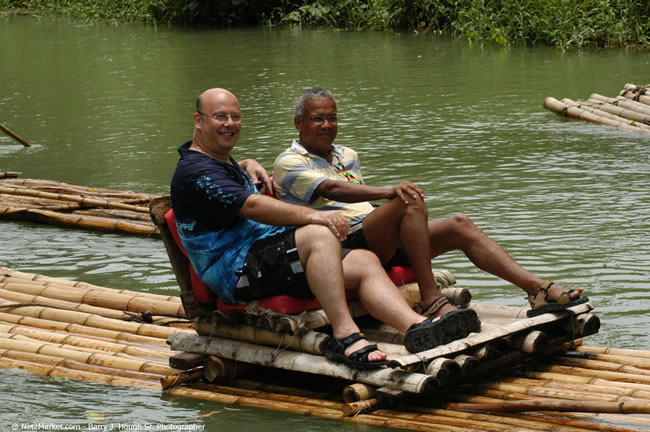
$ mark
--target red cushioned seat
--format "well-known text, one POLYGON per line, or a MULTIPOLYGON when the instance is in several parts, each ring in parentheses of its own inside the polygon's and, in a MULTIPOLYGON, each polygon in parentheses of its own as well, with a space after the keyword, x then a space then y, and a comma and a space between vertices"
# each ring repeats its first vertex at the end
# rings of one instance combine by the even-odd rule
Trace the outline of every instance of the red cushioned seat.
MULTIPOLYGON (((307 310, 318 309, 321 307, 319 302, 315 299, 311 299, 313 300, 296 298, 284 295, 280 295, 259 300, 259 304, 263 307, 285 314, 293 314, 302 312, 307 310)), ((240 310, 245 308, 245 305, 234 305, 225 303, 210 289, 208 285, 199 278, 190 262, 189 269, 191 282, 195 297, 199 303, 210 304, 216 304, 218 309, 226 311, 231 310, 240 310)), ((176 226, 174 213, 171 208, 165 215, 165 219, 172 235, 176 243, 183 254, 188 257, 187 253, 180 240, 176 226)))
MULTIPOLYGON (((317 309, 321 308, 320 303, 315 299, 305 299, 297 298, 285 295, 280 295, 258 300, 260 306, 285 314, 294 314, 309 310, 317 309)), ((193 291, 197 301, 203 304, 216 304, 218 309, 226 311, 245 309, 246 305, 235 305, 224 303, 208 285, 199 278, 190 261, 189 266, 189 273, 193 291)), ((397 286, 414 280, 412 268, 407 267, 392 267, 388 273, 389 277, 397 286)), ((170 208, 164 215, 167 225, 175 242, 182 253, 189 260, 187 253, 180 240, 177 229, 173 209, 170 208)), ((348 300, 355 298, 357 293, 346 291, 346 296, 348 300)))

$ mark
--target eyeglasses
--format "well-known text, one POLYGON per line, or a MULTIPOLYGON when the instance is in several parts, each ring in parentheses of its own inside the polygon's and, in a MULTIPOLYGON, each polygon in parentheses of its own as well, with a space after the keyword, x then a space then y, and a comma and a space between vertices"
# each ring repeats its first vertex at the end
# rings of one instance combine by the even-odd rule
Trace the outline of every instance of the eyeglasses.
POLYGON ((338 120, 337 115, 329 115, 325 116, 319 115, 314 115, 316 116, 312 116, 309 118, 311 122, 317 124, 323 124, 326 118, 329 123, 337 123, 338 120))
POLYGON ((241 113, 229 113, 231 114, 223 113, 219 113, 207 114, 200 111, 197 111, 198 114, 202 116, 206 116, 211 118, 221 123, 226 123, 229 117, 233 123, 239 123, 242 121, 242 117, 241 113))

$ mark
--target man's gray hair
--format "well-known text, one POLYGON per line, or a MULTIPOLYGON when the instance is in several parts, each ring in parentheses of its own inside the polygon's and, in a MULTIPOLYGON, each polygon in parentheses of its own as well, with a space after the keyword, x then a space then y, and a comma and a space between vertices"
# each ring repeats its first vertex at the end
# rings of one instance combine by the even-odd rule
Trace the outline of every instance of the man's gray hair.
POLYGON ((300 117, 304 116, 305 110, 305 103, 310 100, 317 99, 330 99, 336 102, 336 101, 332 92, 324 88, 318 87, 312 87, 314 88, 309 88, 303 91, 301 95, 297 99, 294 106, 295 114, 296 116, 300 117))

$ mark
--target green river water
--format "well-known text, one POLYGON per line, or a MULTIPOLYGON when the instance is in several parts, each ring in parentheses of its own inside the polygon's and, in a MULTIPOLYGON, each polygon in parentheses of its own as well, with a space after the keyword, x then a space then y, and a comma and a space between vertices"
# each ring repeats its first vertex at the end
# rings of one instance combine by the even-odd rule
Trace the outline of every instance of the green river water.
MULTIPOLYGON (((274 159, 294 138, 292 103, 303 88, 318 85, 328 87, 337 95, 340 121, 337 142, 358 149, 368 184, 389 185, 408 179, 424 187, 431 219, 464 212, 531 271, 569 286, 584 287, 603 323, 599 334, 589 337, 584 344, 650 350, 650 214, 650 137, 563 118, 542 108, 544 97, 587 99, 593 92, 615 97, 626 83, 650 84, 650 53, 620 50, 563 52, 548 47, 510 48, 470 45, 464 41, 427 35, 256 28, 229 30, 156 28, 133 25, 92 24, 32 16, 0 16, 0 122, 32 143, 27 149, 6 136, 0 135, 0 171, 17 171, 22 178, 50 179, 91 186, 165 194, 177 157, 176 148, 191 137, 195 98, 206 87, 227 87, 239 97, 244 115, 243 131, 235 158, 254 157, 270 170, 274 159)), ((206 402, 162 396, 157 392, 37 377, 18 370, 0 369, 0 431, 35 423, 66 425, 112 425, 115 430, 137 430, 136 425, 197 425, 211 431, 304 430, 365 430, 370 428, 247 408, 233 410, 206 402)), ((0 266, 111 287, 173 294, 178 290, 161 240, 59 228, 28 223, 0 221, 0 266)), ((478 270, 461 254, 453 253, 434 259, 433 268, 453 271, 460 285, 470 288, 476 301, 515 306, 524 305, 523 291, 478 270)))

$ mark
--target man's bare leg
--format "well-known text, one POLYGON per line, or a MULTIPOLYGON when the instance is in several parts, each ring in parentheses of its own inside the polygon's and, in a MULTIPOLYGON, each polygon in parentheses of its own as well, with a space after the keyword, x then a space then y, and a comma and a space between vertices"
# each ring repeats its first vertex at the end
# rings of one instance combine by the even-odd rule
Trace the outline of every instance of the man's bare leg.
POLYGON ((347 254, 343 262, 343 271, 346 289, 358 291, 359 299, 367 312, 375 318, 405 333, 411 325, 427 319, 413 311, 397 288, 389 278, 378 258, 373 252, 361 249, 356 249, 347 254))
POLYGON ((406 348, 411 352, 418 352, 465 337, 470 333, 478 330, 481 326, 475 311, 467 309, 446 316, 438 323, 418 314, 407 304, 402 295, 383 270, 378 258, 371 250, 356 249, 349 253, 343 261, 346 286, 358 287, 359 298, 365 309, 374 317, 385 323, 390 325, 405 333, 404 343, 406 348))
MULTIPOLYGON (((445 219, 427 222, 430 241, 431 259, 451 250, 460 250, 480 269, 506 280, 519 287, 529 294, 536 294, 543 283, 542 279, 534 275, 520 265, 506 250, 474 224, 469 217, 461 214, 445 219)), ((552 284, 548 292, 548 300, 553 301, 558 299, 562 292, 562 287, 552 284)), ((581 288, 574 291, 570 298, 577 298, 583 290, 581 288)))
MULTIPOLYGON (((326 227, 317 225, 309 225, 297 229, 295 236, 299 256, 305 270, 307 280, 311 290, 320 303, 328 317, 333 330, 334 337, 340 339, 360 331, 349 312, 345 296, 343 272, 340 241, 326 227)), ((348 356, 354 352, 370 344, 367 340, 362 339, 354 343, 347 348, 344 354, 348 356)), ((370 362, 383 360, 388 356, 380 350, 369 353, 368 358, 370 362)))
MULTIPOLYGON (((428 222, 428 215, 426 205, 420 197, 415 199, 408 197, 409 204, 405 205, 401 199, 395 198, 377 208, 366 217, 363 222, 363 232, 370 249, 379 257, 382 263, 388 262, 401 244, 408 257, 409 265, 413 268, 420 292, 421 298, 420 302, 424 307, 428 307, 436 300, 442 296, 433 277, 431 266, 431 256, 427 251, 431 250, 428 222)), ((445 305, 435 315, 440 316, 456 309, 451 305, 445 305)))

